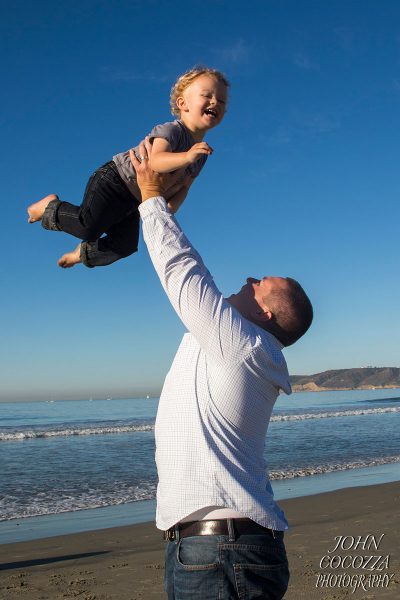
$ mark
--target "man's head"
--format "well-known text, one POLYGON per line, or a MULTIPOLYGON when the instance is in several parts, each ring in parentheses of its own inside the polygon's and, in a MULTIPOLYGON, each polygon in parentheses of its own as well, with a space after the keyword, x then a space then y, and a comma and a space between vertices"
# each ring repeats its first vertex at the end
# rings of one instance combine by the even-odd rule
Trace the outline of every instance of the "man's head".
POLYGON ((310 328, 313 317, 313 310, 311 302, 303 289, 298 282, 291 278, 273 277, 269 276, 261 279, 248 278, 246 283, 237 294, 230 296, 228 300, 243 316, 272 334, 286 347, 294 343, 310 328))
POLYGON ((172 114, 181 118, 184 122, 189 121, 189 129, 192 122, 195 129, 209 129, 219 124, 225 113, 229 83, 223 74, 217 70, 202 66, 197 66, 181 75, 177 80, 171 90, 170 101, 171 110, 172 114))

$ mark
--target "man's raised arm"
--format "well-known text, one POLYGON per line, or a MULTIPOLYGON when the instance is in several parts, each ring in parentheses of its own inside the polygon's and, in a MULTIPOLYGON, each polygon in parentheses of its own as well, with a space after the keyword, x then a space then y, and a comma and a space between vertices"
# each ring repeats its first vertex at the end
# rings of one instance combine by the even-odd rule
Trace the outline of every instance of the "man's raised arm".
POLYGON ((254 342, 254 326, 240 315, 222 296, 200 256, 190 243, 166 205, 164 196, 174 191, 169 174, 155 174, 150 167, 147 158, 151 152, 151 146, 148 142, 140 146, 141 163, 132 152, 131 159, 136 171, 138 184, 142 195, 142 203, 139 208, 143 225, 143 234, 154 266, 162 284, 172 304, 185 326, 196 338, 203 350, 217 360, 230 361, 240 360, 246 353, 246 348, 250 351, 254 342))

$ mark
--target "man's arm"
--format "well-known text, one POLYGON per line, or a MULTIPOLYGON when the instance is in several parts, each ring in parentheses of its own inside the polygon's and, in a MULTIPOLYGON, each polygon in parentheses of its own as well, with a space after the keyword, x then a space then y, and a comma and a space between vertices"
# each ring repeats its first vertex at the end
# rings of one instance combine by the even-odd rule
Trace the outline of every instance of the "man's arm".
MULTIPOLYGON (((137 173, 138 182, 142 195, 142 204, 139 208, 142 217, 143 233, 152 261, 162 284, 172 304, 185 326, 195 337, 205 352, 217 360, 235 362, 244 358, 253 348, 256 338, 254 326, 246 320, 224 299, 199 255, 186 237, 166 205, 163 195, 168 184, 168 176, 154 173, 145 159, 141 164, 131 152, 131 158, 137 173)), ((151 146, 147 143, 147 154, 151 154, 151 146)), ((146 156, 145 152, 141 151, 141 155, 146 156)))

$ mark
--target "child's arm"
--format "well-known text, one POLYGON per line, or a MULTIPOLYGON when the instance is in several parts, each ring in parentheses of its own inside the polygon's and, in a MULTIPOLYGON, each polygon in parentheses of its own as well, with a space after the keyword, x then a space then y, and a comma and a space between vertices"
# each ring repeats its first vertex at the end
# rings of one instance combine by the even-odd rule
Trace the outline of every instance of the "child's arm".
POLYGON ((184 201, 186 197, 190 187, 195 179, 193 177, 187 176, 178 188, 176 192, 172 190, 173 196, 166 195, 167 204, 172 213, 176 213, 184 201))
POLYGON ((187 152, 172 152, 169 142, 165 139, 155 137, 152 146, 152 151, 150 159, 150 165, 153 170, 159 173, 164 173, 169 172, 183 168, 195 162, 200 156, 205 154, 208 155, 212 154, 213 150, 206 142, 195 143, 187 152))

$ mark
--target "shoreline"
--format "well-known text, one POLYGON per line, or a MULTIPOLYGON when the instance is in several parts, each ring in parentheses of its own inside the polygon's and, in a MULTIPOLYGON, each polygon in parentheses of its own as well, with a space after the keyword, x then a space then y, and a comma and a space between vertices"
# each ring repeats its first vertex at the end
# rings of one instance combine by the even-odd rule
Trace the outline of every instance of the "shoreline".
MULTIPOLYGON (((400 532, 400 481, 384 484, 342 489, 330 492, 278 501, 287 516, 290 526, 285 538, 291 572, 291 579, 285 600, 305 600, 309 598, 336 599, 351 597, 361 600, 372 598, 394 599, 399 597, 400 550, 398 543, 400 532), (389 557, 383 567, 372 571, 376 575, 392 576, 387 586, 381 585, 365 589, 371 570, 359 568, 354 569, 320 568, 321 559, 334 548, 338 536, 346 536, 347 544, 359 536, 364 540, 364 548, 340 549, 334 553, 343 556, 381 555, 389 557), (350 586, 337 585, 338 574, 353 576, 353 582, 359 581, 363 584, 352 593, 350 586), (377 549, 365 550, 365 542, 368 536, 380 541, 377 549), (326 585, 317 585, 324 580, 326 585)), ((163 575, 163 542, 161 534, 152 522, 93 531, 0 545, 0 598, 15 600, 28 597, 32 600, 53 600, 77 596, 86 600, 129 600, 160 599, 165 597, 162 587, 163 575)))
MULTIPOLYGON (((154 521, 155 515, 155 499, 128 503, 53 514, 10 519, 5 521, 0 521, 0 539, 2 544, 38 540, 52 536, 56 536, 93 531, 103 529, 154 521)), ((271 481, 274 493, 275 500, 279 503, 284 500, 313 496, 322 493, 327 493, 337 490, 357 488, 361 486, 379 484, 400 481, 400 462, 381 465, 377 466, 335 471, 328 473, 271 481)))

